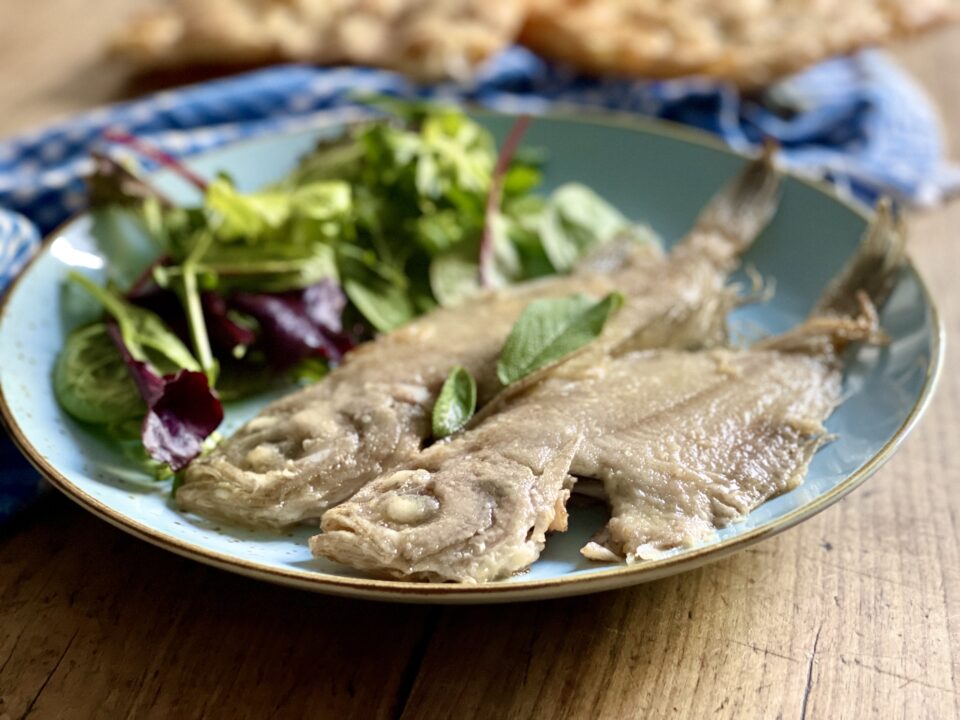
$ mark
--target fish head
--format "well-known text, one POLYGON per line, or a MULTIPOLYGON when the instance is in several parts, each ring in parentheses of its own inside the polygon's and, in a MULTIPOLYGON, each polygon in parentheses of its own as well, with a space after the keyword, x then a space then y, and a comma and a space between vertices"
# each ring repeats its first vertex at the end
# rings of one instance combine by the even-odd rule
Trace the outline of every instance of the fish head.
POLYGON ((369 483, 349 501, 327 511, 322 520, 321 533, 310 540, 313 554, 392 577, 461 582, 482 582, 510 575, 532 563, 538 556, 569 492, 566 478, 573 452, 567 450, 539 465, 521 462, 504 454, 482 449, 462 454, 444 454, 441 462, 395 471, 369 483))

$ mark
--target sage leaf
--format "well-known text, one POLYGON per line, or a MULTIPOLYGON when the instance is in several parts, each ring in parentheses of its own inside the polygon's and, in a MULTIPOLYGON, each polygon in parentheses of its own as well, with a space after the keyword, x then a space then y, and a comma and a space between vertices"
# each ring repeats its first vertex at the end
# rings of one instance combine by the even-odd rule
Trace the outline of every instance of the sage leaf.
POLYGON ((622 305, 624 296, 615 292, 596 302, 584 295, 578 294, 562 298, 551 298, 532 301, 527 305, 510 332, 497 364, 498 379, 506 386, 562 358, 586 345, 598 337, 610 315, 622 305))
POLYGON ((477 389, 475 380, 467 370, 461 366, 455 366, 450 372, 443 386, 433 409, 432 418, 433 437, 439 439, 450 435, 463 427, 473 415, 476 409, 477 395, 477 389))

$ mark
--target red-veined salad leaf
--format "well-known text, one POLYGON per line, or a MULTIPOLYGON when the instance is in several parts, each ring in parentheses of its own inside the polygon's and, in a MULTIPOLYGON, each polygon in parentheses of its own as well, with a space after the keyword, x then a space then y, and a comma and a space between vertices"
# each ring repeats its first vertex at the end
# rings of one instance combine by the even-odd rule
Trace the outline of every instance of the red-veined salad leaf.
POLYGON ((148 363, 134 358, 127 346, 119 326, 115 320, 107 320, 108 331, 130 373, 147 408, 141 427, 141 438, 144 447, 152 458, 167 465, 176 473, 202 452, 204 440, 219 426, 223 418, 223 407, 215 391, 209 387, 206 376, 201 372, 182 369, 162 376, 148 363))
POLYGON ((344 353, 353 346, 353 342, 343 331, 341 317, 347 300, 340 288, 331 281, 324 281, 302 290, 271 294, 259 293, 234 293, 228 302, 231 306, 255 319, 259 325, 261 345, 271 365, 278 369, 291 367, 307 357, 318 356, 337 363, 344 353))
POLYGON ((504 179, 519 145, 531 122, 531 116, 522 115, 517 118, 500 151, 493 172, 485 207, 483 233, 480 250, 479 269, 481 286, 490 288, 493 284, 493 264, 495 259, 494 236, 495 217, 499 213, 503 195, 504 179))

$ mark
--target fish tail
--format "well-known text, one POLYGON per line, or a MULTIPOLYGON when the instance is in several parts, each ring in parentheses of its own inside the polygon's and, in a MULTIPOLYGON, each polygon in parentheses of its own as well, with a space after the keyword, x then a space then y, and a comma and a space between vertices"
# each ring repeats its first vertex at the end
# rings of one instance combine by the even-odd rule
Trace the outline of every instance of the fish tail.
POLYGON ((885 198, 878 202, 875 215, 864 234, 858 249, 846 266, 826 288, 806 321, 784 334, 762 341, 757 347, 786 351, 816 353, 835 352, 854 342, 883 343, 888 339, 880 327, 877 307, 882 305, 893 290, 901 268, 906 261, 904 228, 902 223, 895 215, 890 200, 885 198))
POLYGON ((889 199, 884 197, 877 203, 875 215, 864 234, 857 252, 825 290, 812 311, 811 316, 855 316, 860 312, 862 305, 860 294, 865 294, 873 306, 880 307, 886 301, 895 286, 899 272, 906 259, 906 236, 902 221, 896 217, 889 199))
POLYGON ((866 292, 860 291, 854 295, 857 310, 848 314, 822 314, 812 316, 799 325, 782 334, 765 339, 753 345, 754 349, 770 350, 824 356, 833 356, 852 343, 883 344, 889 340, 880 327, 877 312, 866 292))
POLYGON ((736 254, 744 252, 752 243, 773 217, 777 209, 781 193, 781 176, 775 166, 776 144, 768 143, 764 148, 761 156, 747 164, 736 177, 718 192, 701 212, 697 220, 693 235, 718 235, 726 240, 730 251, 736 254))

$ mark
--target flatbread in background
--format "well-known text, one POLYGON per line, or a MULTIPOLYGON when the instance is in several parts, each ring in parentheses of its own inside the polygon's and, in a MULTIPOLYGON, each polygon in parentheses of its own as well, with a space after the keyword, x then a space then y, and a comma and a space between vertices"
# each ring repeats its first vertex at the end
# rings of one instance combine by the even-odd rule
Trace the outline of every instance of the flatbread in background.
POLYGON ((730 81, 744 88, 762 86, 830 56, 901 38, 958 17, 959 0, 534 0, 519 40, 548 59, 563 61, 588 72, 659 78, 702 75, 730 81))
POLYGON ((504 0, 172 0, 137 17, 115 38, 112 50, 146 70, 192 65, 256 64, 277 61, 302 61, 322 64, 345 63, 371 65, 395 69, 421 79, 467 78, 479 64, 514 41, 526 14, 526 2, 504 0))
POLYGON ((398 70, 421 80, 468 79, 482 62, 518 39, 548 59, 563 61, 587 72, 658 78, 701 75, 727 80, 746 88, 765 85, 827 57, 903 37, 959 16, 960 0, 169 0, 134 19, 115 40, 114 51, 146 70, 195 65, 247 65, 281 61, 370 65, 398 70))

